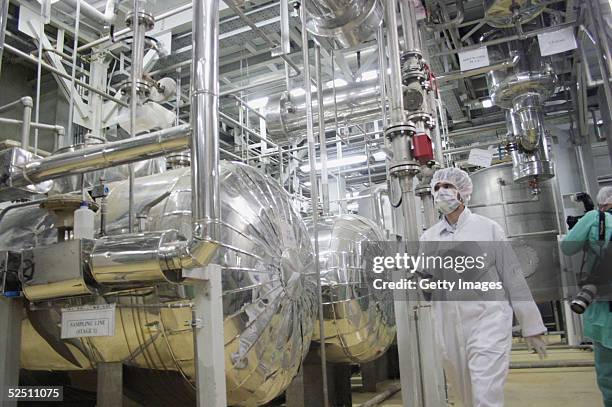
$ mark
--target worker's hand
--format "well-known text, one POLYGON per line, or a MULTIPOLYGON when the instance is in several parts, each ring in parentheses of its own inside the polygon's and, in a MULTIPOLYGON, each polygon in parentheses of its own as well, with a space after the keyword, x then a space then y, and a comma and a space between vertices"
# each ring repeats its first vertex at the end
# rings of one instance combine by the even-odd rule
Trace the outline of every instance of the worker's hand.
POLYGON ((526 343, 529 351, 535 350, 538 355, 540 359, 542 359, 547 356, 546 347, 546 343, 543 338, 543 335, 535 335, 533 336, 525 337, 526 343))

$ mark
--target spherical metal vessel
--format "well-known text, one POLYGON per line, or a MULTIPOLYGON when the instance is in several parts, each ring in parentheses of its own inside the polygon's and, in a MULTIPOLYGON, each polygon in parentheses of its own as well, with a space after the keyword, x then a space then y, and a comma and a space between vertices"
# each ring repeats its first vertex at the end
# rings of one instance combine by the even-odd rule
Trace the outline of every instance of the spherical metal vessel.
MULTIPOLYGON (((229 405, 258 405, 266 403, 284 391, 296 374, 308 350, 316 317, 316 282, 313 272, 313 251, 308 233, 299 215, 293 208, 288 194, 274 181, 251 167, 234 163, 221 163, 222 236, 221 245, 213 262, 222 266, 226 381, 229 405)), ((88 371, 101 362, 122 362, 132 374, 125 380, 126 391, 136 392, 149 405, 194 403, 193 380, 195 376, 193 334, 190 323, 193 292, 189 285, 171 284, 151 284, 95 297, 91 296, 53 301, 29 311, 23 325, 22 350, 22 368, 32 370, 88 371), (80 340, 61 340, 58 325, 61 307, 94 303, 117 303, 116 331, 113 337, 93 337, 80 340)), ((188 239, 191 234, 191 175, 188 167, 135 179, 135 213, 144 218, 144 232, 176 229, 188 239)), ((36 207, 11 211, 0 224, 0 249, 21 249, 55 242, 54 216, 36 207)), ((116 235, 127 232, 128 181, 109 183, 107 234, 116 235)))
MULTIPOLYGON (((392 292, 388 290, 377 290, 373 288, 373 279, 380 278, 390 280, 389 276, 376 274, 365 268, 365 256, 366 244, 375 245, 382 252, 383 233, 373 222, 366 218, 355 215, 342 215, 320 219, 317 227, 319 248, 319 260, 324 309, 324 330, 327 361, 338 363, 364 363, 375 359, 383 354, 395 339, 395 323, 392 292)), ((315 327, 315 340, 322 341, 318 323, 315 327)), ((314 228, 310 225, 311 237, 314 228)))
POLYGON ((555 211, 555 199, 551 181, 540 183, 540 194, 533 195, 526 185, 513 180, 513 168, 511 163, 503 163, 486 168, 471 174, 473 192, 468 206, 472 211, 495 221, 501 226, 512 241, 514 249, 521 263, 523 273, 537 303, 561 298, 561 291, 559 254, 556 243, 558 231, 558 217, 555 211))

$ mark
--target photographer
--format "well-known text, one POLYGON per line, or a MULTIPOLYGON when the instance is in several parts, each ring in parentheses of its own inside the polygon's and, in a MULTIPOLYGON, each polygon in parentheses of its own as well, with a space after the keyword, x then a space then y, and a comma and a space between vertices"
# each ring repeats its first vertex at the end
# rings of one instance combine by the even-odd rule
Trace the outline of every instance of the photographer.
MULTIPOLYGON (((586 281, 592 284, 610 279, 610 276, 598 275, 606 272, 612 274, 612 270, 600 264, 612 237, 612 187, 604 187, 599 192, 597 198, 599 209, 587 212, 570 231, 561 244, 561 248, 564 254, 573 255, 584 249, 585 255, 583 263, 583 269, 587 274, 586 281)), ((593 340, 595 357, 595 363, 598 385, 602 393, 605 407, 612 407, 612 302, 605 300, 597 300, 591 305, 585 304, 586 310, 583 316, 584 332, 585 336, 593 340)), ((595 288, 594 284, 589 286, 595 288)))

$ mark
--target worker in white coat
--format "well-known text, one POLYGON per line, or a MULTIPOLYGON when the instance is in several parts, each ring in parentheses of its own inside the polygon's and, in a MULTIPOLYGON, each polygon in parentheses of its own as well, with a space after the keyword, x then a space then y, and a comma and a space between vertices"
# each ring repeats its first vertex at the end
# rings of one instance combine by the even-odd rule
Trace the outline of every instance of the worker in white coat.
MULTIPOLYGON (((513 310, 521 327, 522 334, 530 348, 535 350, 541 357, 545 356, 546 348, 542 335, 546 332, 539 310, 534 302, 517 260, 508 243, 505 249, 500 250, 489 271, 500 280, 509 294, 502 294, 503 301, 433 301, 432 305, 436 339, 441 351, 445 373, 451 385, 466 407, 487 407, 504 406, 504 385, 508 374, 512 334, 513 310), (509 298, 519 298, 521 301, 513 301, 509 298)), ((435 206, 443 215, 440 221, 424 232, 420 241, 437 242, 477 241, 482 242, 507 241, 503 229, 495 222, 487 218, 473 213, 466 207, 473 188, 471 180, 466 172, 456 168, 448 168, 436 171, 431 182, 435 206)))

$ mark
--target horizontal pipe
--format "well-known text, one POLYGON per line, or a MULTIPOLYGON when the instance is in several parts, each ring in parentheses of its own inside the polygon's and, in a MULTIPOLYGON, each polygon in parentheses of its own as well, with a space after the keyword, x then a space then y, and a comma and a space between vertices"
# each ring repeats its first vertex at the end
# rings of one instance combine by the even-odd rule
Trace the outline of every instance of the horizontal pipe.
POLYGON ((147 159, 154 158, 173 152, 189 149, 189 141, 190 125, 182 125, 173 128, 161 130, 147 135, 89 147, 79 150, 56 155, 30 162, 11 178, 10 183, 13 187, 21 187, 65 176, 83 174, 92 171, 135 162, 147 159))
MULTIPOLYGON (((63 126, 59 125, 54 125, 34 122, 30 123, 30 127, 42 130, 48 130, 63 134, 65 130, 63 126)), ((19 126, 23 124, 23 120, 4 118, 0 118, 0 123, 4 124, 15 125, 19 126)))
POLYGON ((19 99, 9 103, 2 106, 0 106, 0 113, 11 109, 15 107, 20 106, 32 105, 32 98, 28 96, 26 96, 19 99))
POLYGON ((457 80, 475 76, 488 73, 488 72, 509 69, 514 67, 514 62, 510 60, 509 60, 487 66, 466 71, 455 71, 449 72, 441 76, 436 77, 436 81, 439 83, 443 83, 457 80))
POLYGON ((559 368, 582 367, 595 367, 594 361, 590 360, 573 360, 569 361, 551 361, 529 362, 510 362, 510 369, 520 369, 543 368, 559 368))
POLYGON ((81 14, 86 17, 96 21, 102 24, 110 24, 114 22, 116 16, 115 9, 115 0, 107 0, 107 4, 104 13, 103 13, 90 4, 83 0, 64 0, 65 2, 70 4, 76 8, 78 3, 81 3, 78 6, 81 14))

